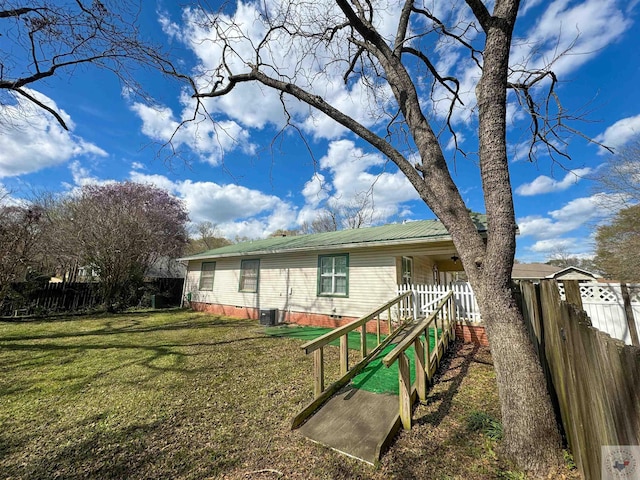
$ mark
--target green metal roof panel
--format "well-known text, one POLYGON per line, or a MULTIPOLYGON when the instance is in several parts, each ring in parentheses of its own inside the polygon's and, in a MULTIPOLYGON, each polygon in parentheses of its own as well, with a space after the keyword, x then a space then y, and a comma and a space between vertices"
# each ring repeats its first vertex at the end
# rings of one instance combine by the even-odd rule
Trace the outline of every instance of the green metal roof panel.
MULTIPOLYGON (((423 239, 427 241, 445 240, 450 237, 442 223, 436 220, 425 220, 396 224, 390 224, 381 226, 337 231, 314 234, 269 238, 260 240, 249 241, 218 248, 184 258, 189 259, 208 258, 222 256, 246 255, 253 253, 276 253, 301 250, 359 244, 363 246, 389 242, 416 241, 423 239)), ((474 214, 473 219, 479 231, 486 231, 486 216, 474 214)))

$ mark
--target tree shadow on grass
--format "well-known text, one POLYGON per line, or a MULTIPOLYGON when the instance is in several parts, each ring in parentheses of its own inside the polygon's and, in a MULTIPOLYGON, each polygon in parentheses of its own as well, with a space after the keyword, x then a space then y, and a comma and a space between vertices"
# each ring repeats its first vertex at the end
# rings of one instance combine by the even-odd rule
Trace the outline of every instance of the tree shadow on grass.
MULTIPOLYGON (((4 473, 13 478, 43 479, 64 478, 69 480, 93 478, 99 479, 154 478, 151 472, 155 471, 156 475, 161 474, 160 465, 167 461, 166 456, 161 450, 162 443, 157 440, 169 434, 169 425, 163 420, 142 424, 133 424, 120 429, 104 430, 99 424, 105 419, 102 414, 85 419, 66 431, 60 432, 61 444, 57 445, 49 443, 37 452, 27 452, 22 461, 12 461, 4 465, 4 473), (82 438, 74 440, 74 430, 79 428, 90 433, 82 438)), ((173 474, 181 473, 189 467, 185 464, 182 469, 174 466, 173 474)), ((20 455, 13 445, 14 456, 20 455)), ((33 439, 27 439, 27 443, 33 443, 33 439)))
MULTIPOLYGON (((54 369, 59 365, 72 363, 77 357, 92 351, 100 351, 117 350, 139 352, 135 357, 129 361, 122 362, 112 367, 101 369, 97 372, 88 374, 82 372, 62 378, 60 382, 76 382, 64 387, 70 391, 80 391, 93 382, 105 378, 109 375, 121 370, 134 366, 144 367, 148 373, 144 376, 144 381, 148 381, 157 376, 171 372, 187 375, 192 375, 209 371, 211 367, 205 366, 194 368, 187 365, 187 358, 199 355, 199 353, 186 353, 180 349, 197 347, 210 348, 242 343, 265 339, 261 335, 243 338, 208 342, 186 343, 170 343, 155 345, 146 345, 118 343, 89 344, 19 343, 6 342, 0 343, 4 352, 32 352, 23 359, 29 362, 35 354, 39 356, 40 360, 54 369)), ((41 383, 39 378, 28 381, 24 378, 0 389, 0 396, 7 396, 33 387, 41 383)), ((124 383, 137 383, 141 380, 137 378, 129 381, 115 379, 117 384, 124 383)), ((11 368, 24 368, 24 364, 17 360, 11 368)), ((3 365, 4 370, 8 367, 3 365)))
POLYGON ((453 399, 458 392, 463 381, 468 374, 470 366, 475 360, 480 349, 480 345, 474 344, 473 346, 463 345, 458 347, 452 355, 446 357, 444 364, 441 364, 440 369, 441 374, 436 378, 434 383, 442 384, 447 383, 448 385, 447 391, 429 394, 426 401, 427 405, 439 402, 437 410, 422 417, 415 419, 415 423, 419 425, 429 424, 435 427, 439 426, 445 416, 450 412, 453 399))
POLYGON ((0 343, 8 341, 43 340, 52 339, 75 338, 94 336, 105 336, 121 334, 135 334, 157 332, 170 332, 175 331, 222 327, 232 328, 256 326, 255 320, 225 320, 224 317, 216 317, 204 322, 200 321, 181 320, 179 323, 156 325, 145 325, 141 322, 136 321, 120 326, 116 326, 117 323, 121 323, 122 319, 109 322, 99 322, 103 327, 95 330, 78 332, 67 332, 51 333, 40 335, 9 335, 0 337, 0 343))

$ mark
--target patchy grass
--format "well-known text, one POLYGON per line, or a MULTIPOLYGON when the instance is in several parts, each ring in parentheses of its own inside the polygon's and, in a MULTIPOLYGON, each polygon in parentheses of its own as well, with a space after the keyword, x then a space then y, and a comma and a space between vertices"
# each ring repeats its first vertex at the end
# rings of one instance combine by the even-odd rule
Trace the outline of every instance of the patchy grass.
MULTIPOLYGON (((308 441, 289 427, 291 419, 312 398, 312 359, 301 352, 302 340, 269 336, 255 321, 226 319, 193 312, 175 311, 160 313, 142 313, 0 324, 0 471, 6 479, 122 479, 285 478, 298 479, 385 478, 474 479, 499 478, 501 466, 493 453, 494 443, 479 430, 468 429, 469 412, 483 412, 493 418, 499 418, 495 381, 489 353, 483 349, 463 347, 449 360, 450 367, 430 393, 427 404, 418 406, 414 414, 416 426, 409 432, 402 432, 376 469, 308 441)), ((338 377, 338 348, 326 348, 327 380, 338 377)))

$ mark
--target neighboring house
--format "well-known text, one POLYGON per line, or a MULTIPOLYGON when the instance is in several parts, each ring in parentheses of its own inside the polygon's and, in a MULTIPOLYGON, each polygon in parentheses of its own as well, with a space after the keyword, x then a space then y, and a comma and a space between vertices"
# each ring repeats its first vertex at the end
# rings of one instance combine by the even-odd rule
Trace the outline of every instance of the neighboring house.
POLYGON ((514 264, 512 272, 512 279, 517 281, 526 280, 534 282, 538 282, 543 279, 554 279, 558 281, 569 280, 576 280, 584 282, 586 281, 591 282, 601 277, 598 275, 576 267, 568 267, 564 268, 556 266, 540 263, 520 263, 514 264))
POLYGON ((571 266, 560 270, 547 278, 554 279, 558 281, 569 280, 576 280, 580 282, 590 282, 597 281, 603 277, 599 275, 580 268, 571 266))
POLYGON ((158 258, 149 268, 145 276, 147 279, 166 278, 184 278, 186 271, 186 266, 178 260, 164 256, 158 258))
MULTIPOLYGON (((277 310, 279 322, 333 326, 337 326, 364 315, 397 296, 398 284, 431 284, 449 281, 451 272, 463 270, 449 234, 439 221, 428 220, 308 235, 276 237, 231 245, 179 259, 188 262, 184 294, 194 309, 247 318, 258 318, 262 310, 277 310)), ((479 231, 486 232, 486 217, 474 213, 474 220, 479 231)))

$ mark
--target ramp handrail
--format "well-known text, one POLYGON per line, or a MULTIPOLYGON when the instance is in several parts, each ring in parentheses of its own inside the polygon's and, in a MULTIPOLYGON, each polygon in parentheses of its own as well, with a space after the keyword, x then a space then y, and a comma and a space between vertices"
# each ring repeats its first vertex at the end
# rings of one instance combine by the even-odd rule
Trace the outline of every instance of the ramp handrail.
POLYGON ((298 427, 320 406, 337 391, 345 385, 373 358, 395 338, 401 327, 408 323, 415 321, 417 313, 414 292, 409 291, 401 294, 370 313, 346 325, 337 328, 301 346, 307 355, 313 352, 314 400, 293 420, 292 428, 298 427), (324 385, 324 347, 337 338, 340 339, 339 355, 340 361, 340 378, 326 389, 324 385), (360 346, 361 360, 349 369, 348 334, 360 327, 360 346), (367 352, 366 333, 367 322, 376 320, 377 346, 369 353, 367 352), (387 311, 387 328, 388 336, 381 342, 381 315, 387 311), (393 323, 391 312, 393 307, 397 307, 397 322, 393 323))
POLYGON ((388 369, 397 359, 398 363, 399 393, 399 409, 401 421, 405 429, 411 429, 412 387, 410 379, 410 366, 406 351, 410 346, 414 345, 415 357, 415 389, 420 400, 425 401, 427 382, 431 380, 440 361, 450 342, 455 336, 455 303, 452 290, 439 299, 439 302, 434 311, 424 320, 411 329, 410 333, 390 352, 382 359, 384 364, 388 369), (434 350, 430 353, 429 333, 433 323, 435 339, 434 350), (441 336, 438 331, 438 320, 440 320, 441 336))

